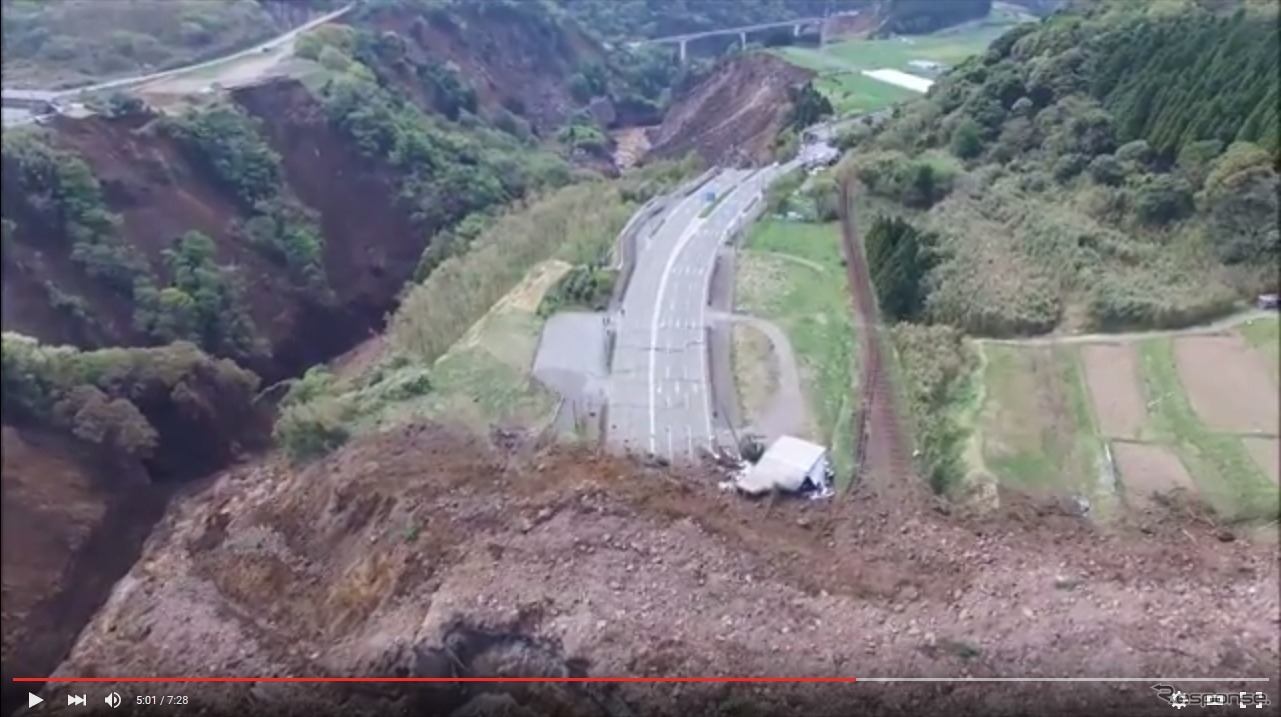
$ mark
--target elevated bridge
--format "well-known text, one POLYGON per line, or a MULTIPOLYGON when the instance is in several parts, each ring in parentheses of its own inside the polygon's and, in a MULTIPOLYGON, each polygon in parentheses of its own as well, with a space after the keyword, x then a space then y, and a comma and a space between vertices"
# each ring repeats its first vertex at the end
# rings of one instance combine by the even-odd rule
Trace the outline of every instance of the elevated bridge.
POLYGON ((860 11, 848 11, 817 17, 801 18, 785 21, 757 24, 707 31, 640 40, 627 43, 628 47, 634 48, 646 45, 663 44, 674 44, 678 46, 680 59, 683 63, 687 57, 687 46, 690 41, 719 36, 738 36, 740 47, 746 48, 749 34, 767 30, 790 29, 794 38, 804 35, 818 34, 822 45, 827 20, 833 17, 849 17, 858 15, 860 11))

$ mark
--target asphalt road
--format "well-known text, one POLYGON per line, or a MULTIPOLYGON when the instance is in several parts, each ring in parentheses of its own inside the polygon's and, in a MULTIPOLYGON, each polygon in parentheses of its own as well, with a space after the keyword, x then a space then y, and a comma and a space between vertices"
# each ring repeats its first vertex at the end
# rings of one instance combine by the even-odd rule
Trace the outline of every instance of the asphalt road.
MULTIPOLYGON (((287 43, 291 43, 301 34, 314 28, 342 17, 352 10, 356 4, 352 3, 249 48, 210 60, 163 71, 126 77, 66 90, 50 91, 50 99, 56 101, 68 100, 79 96, 116 88, 128 88, 153 81, 205 70, 246 57, 254 56, 271 51, 287 43)), ((22 110, 9 110, 5 112, 4 126, 31 123, 36 117, 22 110)))
POLYGON ((781 168, 773 167, 760 170, 727 170, 670 209, 660 227, 649 237, 641 237, 635 270, 615 320, 617 336, 611 374, 609 405, 610 441, 625 448, 674 459, 696 457, 699 450, 713 444, 713 426, 706 338, 708 290, 717 250, 781 168), (723 197, 706 216, 699 216, 708 206, 704 196, 708 189, 723 197))

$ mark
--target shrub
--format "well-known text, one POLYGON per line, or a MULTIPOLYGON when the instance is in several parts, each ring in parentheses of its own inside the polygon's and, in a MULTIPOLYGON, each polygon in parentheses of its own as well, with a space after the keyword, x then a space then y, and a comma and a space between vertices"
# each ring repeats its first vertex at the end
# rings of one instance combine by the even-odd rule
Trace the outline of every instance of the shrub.
POLYGON ((957 487, 964 478, 963 448, 969 432, 957 419, 958 406, 968 398, 978 361, 973 349, 965 343, 963 332, 951 327, 898 324, 889 333, 899 361, 907 369, 904 375, 904 392, 915 429, 918 468, 936 492, 945 493, 957 487))
POLYGON ((339 400, 331 397, 322 397, 308 402, 289 406, 282 411, 273 431, 273 437, 292 459, 299 462, 322 456, 341 446, 349 440, 351 433, 348 423, 352 417, 351 410, 339 400))
POLYGON ((234 428, 251 428, 235 415, 218 415, 219 410, 248 415, 253 412, 252 403, 259 378, 228 360, 212 358, 190 343, 179 342, 160 348, 119 348, 84 351, 65 346, 45 346, 28 337, 5 332, 0 350, 0 396, 7 419, 31 420, 61 428, 86 441, 144 460, 152 456, 165 432, 174 428, 172 417, 178 415, 188 422, 229 421, 234 428), (164 424, 154 424, 146 412, 168 418, 164 424))

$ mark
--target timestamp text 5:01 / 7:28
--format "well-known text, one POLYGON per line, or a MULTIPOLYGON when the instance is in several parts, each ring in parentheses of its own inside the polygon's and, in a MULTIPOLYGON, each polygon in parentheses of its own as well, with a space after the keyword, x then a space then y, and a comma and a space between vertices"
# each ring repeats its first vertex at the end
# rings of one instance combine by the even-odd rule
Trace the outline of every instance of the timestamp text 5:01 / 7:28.
POLYGON ((135 697, 136 705, 187 705, 189 699, 187 695, 139 695, 135 697))

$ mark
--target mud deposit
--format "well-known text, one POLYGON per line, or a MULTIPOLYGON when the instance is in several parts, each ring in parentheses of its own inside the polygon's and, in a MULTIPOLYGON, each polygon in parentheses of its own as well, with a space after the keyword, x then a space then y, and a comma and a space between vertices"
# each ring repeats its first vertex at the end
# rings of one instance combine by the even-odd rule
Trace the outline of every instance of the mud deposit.
MULTIPOLYGON (((744 502, 715 488, 715 477, 694 467, 658 471, 582 449, 493 446, 439 426, 419 425, 357 441, 325 460, 300 470, 269 461, 228 471, 204 494, 174 503, 139 561, 85 630, 58 674, 654 676, 1023 675, 1274 674, 1279 666, 1276 645, 1256 636, 1275 634, 1278 609, 1276 548, 1244 541, 1220 542, 1207 526, 1154 521, 1149 533, 1105 533, 1078 518, 1009 496, 1000 515, 961 516, 862 493, 834 502, 744 502)), ((205 705, 239 711, 264 706, 292 714, 447 714, 682 715, 749 709, 745 714, 904 714, 939 705, 963 714, 1018 714, 1034 699, 1096 714, 1165 714, 1169 706, 1110 684, 1059 691, 899 685, 617 685, 610 691, 547 682, 499 692, 496 685, 328 686, 262 684, 183 688, 205 705)), ((110 685, 128 699, 140 685, 110 685)), ((106 684, 59 689, 102 693, 106 684)))

